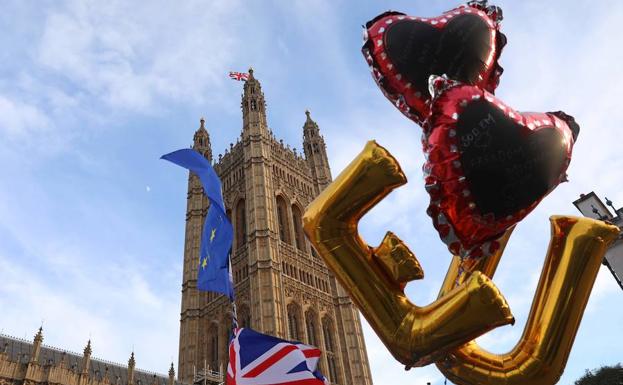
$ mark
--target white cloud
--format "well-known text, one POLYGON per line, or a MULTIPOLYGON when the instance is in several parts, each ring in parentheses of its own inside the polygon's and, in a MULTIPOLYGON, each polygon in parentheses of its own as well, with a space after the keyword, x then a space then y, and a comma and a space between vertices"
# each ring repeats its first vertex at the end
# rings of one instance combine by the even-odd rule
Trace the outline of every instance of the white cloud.
POLYGON ((49 12, 45 21, 43 34, 39 45, 39 60, 43 66, 71 82, 73 86, 83 90, 112 107, 147 112, 154 107, 157 99, 190 103, 204 103, 207 88, 219 85, 225 77, 227 63, 232 61, 237 48, 236 22, 232 15, 241 16, 245 9, 236 1, 212 1, 208 6, 202 2, 186 2, 182 5, 164 2, 130 3, 119 1, 100 2, 96 1, 68 1, 60 8, 49 12))
POLYGON ((13 100, 0 94, 0 138, 4 137, 13 141, 20 139, 28 138, 41 132, 47 131, 51 127, 51 122, 45 113, 35 106, 15 100, 13 100))
POLYGON ((142 275, 140 266, 127 263, 122 266, 115 264, 103 264, 97 254, 91 254, 93 266, 89 266, 89 260, 82 255, 73 255, 74 250, 57 250, 46 252, 40 249, 41 255, 15 263, 15 256, 0 255, 0 263, 3 267, 0 272, 0 309, 11 309, 12 316, 3 318, 1 327, 10 334, 26 333, 28 340, 42 321, 47 344, 72 351, 81 351, 88 338, 92 339, 95 356, 106 358, 129 356, 130 350, 135 344, 139 367, 147 367, 164 373, 168 366, 169 351, 164 355, 142 342, 157 339, 163 346, 177 346, 177 333, 163 333, 162 330, 176 330, 178 320, 175 315, 179 309, 178 296, 156 292, 142 275))

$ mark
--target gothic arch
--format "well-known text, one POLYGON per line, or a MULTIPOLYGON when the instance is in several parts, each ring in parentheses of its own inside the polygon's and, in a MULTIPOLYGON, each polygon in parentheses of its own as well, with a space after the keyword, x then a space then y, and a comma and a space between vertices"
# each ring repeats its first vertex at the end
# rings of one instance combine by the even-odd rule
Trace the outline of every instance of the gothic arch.
POLYGON ((303 336, 301 325, 301 307, 296 302, 292 302, 287 305, 288 331, 288 336, 290 340, 297 341, 301 341, 303 336))
POLYGON ((294 234, 295 244, 298 249, 302 251, 306 251, 305 238, 302 226, 302 211, 298 204, 293 204, 291 208, 292 210, 292 218, 294 226, 294 234))
POLYGON ((239 327, 247 328, 251 328, 252 327, 251 322, 251 314, 249 306, 246 304, 242 304, 239 308, 237 312, 238 314, 238 321, 239 327))
POLYGON ((219 353, 220 347, 219 342, 219 332, 218 323, 213 322, 210 326, 208 331, 207 346, 208 344, 207 358, 207 362, 210 367, 215 368, 219 368, 219 353))
POLYGON ((234 222, 232 217, 232 213, 230 208, 226 208, 226 216, 232 225, 233 225, 234 222))
POLYGON ((320 343, 318 331, 318 317, 317 313, 313 308, 309 308, 305 313, 305 323, 307 338, 307 343, 312 346, 319 347, 320 343))
POLYGON ((245 200, 241 198, 238 201, 235 207, 235 222, 236 248, 243 246, 246 242, 247 232, 246 213, 246 209, 245 200))
POLYGON ((291 245, 290 228, 290 223, 288 219, 288 206, 285 199, 282 195, 276 195, 277 211, 277 216, 279 228, 279 236, 281 240, 291 245))
POLYGON ((322 320, 322 327, 326 358, 327 362, 327 374, 331 383, 338 384, 340 381, 339 376, 338 361, 336 356, 338 351, 336 340, 334 324, 333 320, 327 314, 322 320))

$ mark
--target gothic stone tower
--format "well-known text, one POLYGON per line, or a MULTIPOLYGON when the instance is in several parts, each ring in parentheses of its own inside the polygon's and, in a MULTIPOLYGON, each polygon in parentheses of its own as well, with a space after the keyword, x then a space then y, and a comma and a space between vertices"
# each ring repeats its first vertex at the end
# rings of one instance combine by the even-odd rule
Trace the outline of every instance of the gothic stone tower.
MULTIPOLYGON (((232 263, 239 322, 260 332, 317 346, 324 352, 319 367, 332 384, 349 385, 372 385, 371 376, 358 312, 349 298, 307 240, 302 229, 302 215, 306 206, 332 181, 324 140, 308 111, 303 128, 304 156, 277 140, 267 125, 265 100, 260 83, 250 70, 249 80, 245 82, 242 103, 243 126, 240 139, 215 161, 215 169, 222 179, 225 204, 235 232, 232 254, 232 263)), ((214 371, 226 368, 228 339, 231 331, 231 309, 226 297, 197 291, 196 282, 201 231, 208 205, 197 176, 190 174, 188 185, 181 316, 179 363, 179 380, 190 384, 194 372, 208 367, 214 371)), ((203 120, 194 137, 194 148, 212 160, 209 136, 203 120)))

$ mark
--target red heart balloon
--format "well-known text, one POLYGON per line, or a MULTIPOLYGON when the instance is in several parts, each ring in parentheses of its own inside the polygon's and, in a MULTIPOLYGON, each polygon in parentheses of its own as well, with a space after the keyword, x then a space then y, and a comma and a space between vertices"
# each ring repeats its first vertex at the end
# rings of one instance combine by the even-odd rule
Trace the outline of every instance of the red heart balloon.
POLYGON ((430 95, 428 91, 428 80, 431 75, 446 75, 461 82, 478 86, 493 92, 497 86, 502 70, 497 61, 503 47, 506 43, 506 38, 499 30, 498 22, 501 18, 501 10, 496 7, 485 7, 470 3, 444 13, 440 17, 428 18, 408 16, 398 12, 385 12, 367 23, 364 32, 364 43, 362 51, 371 68, 373 77, 387 98, 403 113, 418 124, 422 125, 430 110, 430 95))
POLYGON ((477 258, 494 252, 498 246, 496 239, 509 228, 524 218, 549 193, 561 182, 566 180, 566 170, 571 159, 572 149, 580 129, 572 117, 561 112, 539 113, 520 113, 511 108, 490 93, 477 87, 438 77, 431 81, 433 94, 431 113, 424 130, 423 145, 427 160, 424 166, 426 188, 431 198, 427 212, 432 218, 435 227, 451 252, 460 256, 477 258))

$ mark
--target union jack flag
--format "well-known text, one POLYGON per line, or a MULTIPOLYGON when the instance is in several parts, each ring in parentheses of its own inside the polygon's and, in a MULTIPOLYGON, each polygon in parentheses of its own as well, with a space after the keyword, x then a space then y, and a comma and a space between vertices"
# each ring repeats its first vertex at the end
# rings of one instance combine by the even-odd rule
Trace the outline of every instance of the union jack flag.
POLYGON ((295 342, 291 342, 259 333, 251 329, 245 328, 234 329, 234 335, 229 345, 229 360, 226 385, 329 385, 328 381, 324 377, 316 368, 321 352, 317 348, 295 342))
POLYGON ((229 73, 229 77, 234 80, 240 81, 244 81, 248 80, 249 74, 247 73, 243 73, 230 71, 229 73))

